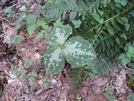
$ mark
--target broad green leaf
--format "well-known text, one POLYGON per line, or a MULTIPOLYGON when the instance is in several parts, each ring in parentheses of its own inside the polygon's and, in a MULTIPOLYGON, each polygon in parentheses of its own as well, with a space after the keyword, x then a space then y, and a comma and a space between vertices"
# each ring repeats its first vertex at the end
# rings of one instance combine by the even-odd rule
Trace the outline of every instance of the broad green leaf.
POLYGON ((11 8, 13 7, 7 7, 4 12, 4 13, 8 13, 8 15, 6 16, 11 17, 14 13, 11 8))
POLYGON ((124 66, 125 65, 129 63, 130 63, 131 59, 130 57, 129 57, 125 54, 121 54, 119 58, 119 60, 120 58, 124 66))
POLYGON ((46 67, 46 72, 49 74, 55 74, 60 72, 60 70, 61 72, 64 67, 64 63, 65 61, 63 55, 62 57, 62 52, 61 54, 62 49, 58 47, 49 47, 46 51, 44 58, 44 64, 46 67))
POLYGON ((130 27, 130 24, 128 23, 126 23, 125 26, 126 31, 128 31, 130 27))
POLYGON ((95 57, 95 52, 91 44, 92 43, 90 43, 86 40, 81 37, 77 36, 75 37, 73 37, 68 40, 65 44, 65 49, 63 49, 63 54, 68 62, 71 64, 78 66, 83 66, 87 64, 88 64, 88 62, 92 61, 96 56, 95 57))
POLYGON ((20 35, 16 35, 12 38, 14 39, 14 43, 19 43, 25 38, 20 36, 20 35))
POLYGON ((72 20, 72 22, 75 27, 75 28, 79 28, 82 22, 79 20, 72 20))
POLYGON ((44 20, 40 19, 38 19, 36 23, 36 27, 41 26, 47 25, 46 24, 46 22, 44 20))
POLYGON ((35 80, 34 77, 29 77, 28 80, 31 87, 32 85, 33 84, 35 80))
POLYGON ((120 3, 122 1, 118 0, 113 0, 117 3, 120 3))
POLYGON ((128 52, 126 52, 127 56, 131 58, 132 56, 132 54, 128 52))
POLYGON ((22 64, 18 67, 22 70, 24 70, 24 66, 22 64))
POLYGON ((132 10, 128 13, 134 17, 134 11, 132 10))
POLYGON ((28 34, 31 36, 36 28, 35 25, 32 25, 28 26, 28 27, 27 31, 28 29, 28 34))
POLYGON ((121 0, 121 4, 124 6, 128 5, 127 4, 127 1, 125 0, 121 0))
POLYGON ((27 24, 31 25, 35 24, 36 20, 36 17, 34 15, 28 14, 26 18, 27 24))
POLYGON ((49 33, 51 34, 46 37, 46 42, 51 45, 53 45, 64 44, 64 43, 72 32, 72 29, 70 25, 66 25, 61 28, 56 28, 53 30, 51 31, 53 32, 49 33))
POLYGON ((31 74, 33 76, 38 76, 38 74, 36 72, 32 71, 31 74))
POLYGON ((15 30, 17 30, 21 28, 22 27, 21 23, 16 21, 15 24, 15 30))
POLYGON ((38 36, 37 34, 36 39, 43 38, 44 36, 44 34, 42 33, 38 33, 38 36))
POLYGON ((38 76, 36 72, 32 71, 33 72, 28 73, 28 76, 38 76))
POLYGON ((54 24, 55 27, 62 27, 63 25, 63 21, 62 23, 61 18, 59 18, 59 20, 58 18, 54 24))
POLYGON ((134 101, 134 93, 130 93, 127 98, 131 101, 134 101))
POLYGON ((30 87, 30 92, 33 92, 36 88, 37 87, 30 87))
POLYGON ((134 54, 134 47, 130 47, 129 45, 128 49, 128 53, 129 52, 132 54, 134 54))
POLYGON ((127 56, 131 57, 134 57, 134 47, 128 46, 128 52, 126 52, 130 55, 127 56))
POLYGON ((20 81, 22 81, 25 75, 25 73, 23 71, 19 77, 20 81))
POLYGON ((111 95, 115 92, 114 91, 113 89, 109 89, 109 90, 104 93, 103 93, 110 101, 114 101, 115 100, 115 96, 113 96, 111 95))

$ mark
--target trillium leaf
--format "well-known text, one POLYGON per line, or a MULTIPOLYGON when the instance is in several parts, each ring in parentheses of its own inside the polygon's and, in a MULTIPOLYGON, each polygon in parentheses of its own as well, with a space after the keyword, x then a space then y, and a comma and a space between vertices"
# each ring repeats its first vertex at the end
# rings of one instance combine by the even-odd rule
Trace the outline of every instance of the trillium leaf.
POLYGON ((45 55, 44 60, 44 64, 46 67, 46 72, 49 74, 56 74, 63 70, 65 62, 64 57, 62 55, 61 50, 62 52, 61 48, 57 47, 49 47, 46 52, 45 55))
POLYGON ((65 44, 65 47, 67 48, 63 49, 63 54, 68 62, 71 64, 78 66, 83 66, 87 64, 88 64, 88 62, 92 61, 96 56, 95 57, 95 52, 90 42, 89 42, 81 37, 78 36, 74 37, 73 37, 68 40, 65 44))
POLYGON ((72 29, 70 25, 66 25, 61 28, 58 28, 58 27, 53 30, 52 31, 49 36, 46 37, 46 42, 51 45, 53 45, 64 44, 64 43, 72 32, 72 29))

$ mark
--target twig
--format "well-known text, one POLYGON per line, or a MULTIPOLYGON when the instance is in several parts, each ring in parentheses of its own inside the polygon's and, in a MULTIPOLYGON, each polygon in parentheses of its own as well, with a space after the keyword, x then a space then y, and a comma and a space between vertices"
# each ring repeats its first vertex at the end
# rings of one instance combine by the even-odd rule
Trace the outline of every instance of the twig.
POLYGON ((19 87, 15 93, 14 91, 14 95, 23 87, 26 82, 24 82, 28 79, 26 78, 20 88, 19 87))
POLYGON ((126 67, 124 68, 130 71, 134 71, 134 69, 131 69, 121 63, 120 62, 121 66, 126 67))
POLYGON ((0 16, 0 20, 4 20, 8 22, 12 27, 14 25, 9 22, 11 21, 9 21, 5 18, 1 18, 0 16))

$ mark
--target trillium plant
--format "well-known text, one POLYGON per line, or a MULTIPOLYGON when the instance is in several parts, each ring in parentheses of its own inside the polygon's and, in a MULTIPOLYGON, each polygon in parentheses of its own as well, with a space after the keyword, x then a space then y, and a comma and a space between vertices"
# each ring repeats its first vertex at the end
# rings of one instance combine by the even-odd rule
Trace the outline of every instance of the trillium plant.
POLYGON ((49 74, 56 74, 62 71, 64 67, 65 63, 65 60, 69 63, 76 66, 82 66, 86 65, 90 62, 96 57, 94 49, 89 41, 86 40, 79 36, 71 37, 69 40, 68 38, 72 33, 72 27, 69 25, 65 25, 61 28, 58 27, 53 30, 52 31, 46 38, 46 42, 50 45, 49 46, 46 51, 44 59, 44 64, 46 67, 46 72, 49 74))

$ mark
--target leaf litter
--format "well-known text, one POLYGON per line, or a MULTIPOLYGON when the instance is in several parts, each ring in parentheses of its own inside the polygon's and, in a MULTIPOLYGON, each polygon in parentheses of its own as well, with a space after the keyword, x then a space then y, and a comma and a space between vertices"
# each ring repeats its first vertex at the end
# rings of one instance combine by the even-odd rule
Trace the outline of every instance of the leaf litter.
MULTIPOLYGON (((28 39, 28 36, 26 32, 22 30, 20 31, 15 31, 13 26, 11 26, 12 24, 3 19, 1 20, 2 26, 0 25, 2 29, 2 31, 0 31, 0 37, 3 37, 4 39, 3 43, 8 44, 6 43, 13 42, 13 36, 15 35, 19 35, 26 38, 20 43, 15 45, 13 48, 17 47, 16 51, 13 51, 14 53, 10 59, 9 59, 5 57, 2 62, 1 60, 0 63, 0 85, 1 83, 0 88, 1 88, 3 84, 3 93, 1 97, 0 96, 0 101, 77 101, 110 101, 102 94, 106 91, 110 89, 114 89, 114 96, 116 97, 115 101, 128 101, 130 100, 126 99, 129 93, 133 92, 127 83, 127 79, 126 74, 127 70, 126 69, 122 69, 118 72, 111 73, 109 76, 97 77, 97 76, 91 79, 86 79, 80 78, 82 79, 83 87, 74 91, 71 90, 71 88, 70 69, 64 69, 64 74, 62 71, 58 76, 54 75, 49 75, 50 81, 45 89, 42 85, 43 84, 42 80, 44 77, 48 77, 48 75, 39 75, 39 78, 35 81, 34 85, 36 88, 36 90, 32 92, 29 91, 30 87, 25 77, 23 81, 20 81, 18 78, 11 74, 11 72, 14 68, 18 68, 20 64, 25 64, 24 59, 26 57, 33 61, 33 63, 30 67, 30 68, 26 69, 26 72, 34 71, 35 70, 39 71, 40 70, 44 72, 45 67, 43 66, 39 66, 42 60, 45 51, 47 47, 47 45, 45 41, 45 39, 35 39, 35 37, 38 32, 38 31, 34 33, 36 35, 28 39)), ((31 12, 33 13, 38 6, 35 1, 31 0, 27 0, 25 1, 31 3, 32 6, 30 8, 31 12)), ((21 10, 23 11, 26 10, 24 6, 19 0, 15 0, 14 2, 18 2, 15 6, 21 10)), ((6 8, 8 6, 13 6, 11 5, 6 5, 5 7, 1 8, 0 9, 2 10, 6 8)), ((5 14, 2 14, 3 17, 5 17, 5 14)), ((13 5, 14 3, 9 2, 13 5)), ((9 50, 12 51, 13 49, 9 50)))

